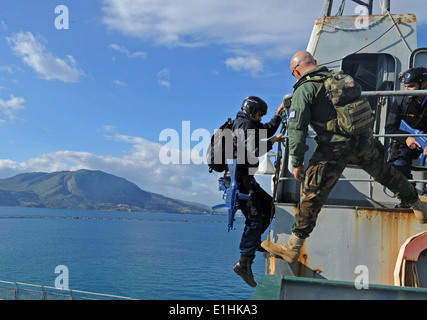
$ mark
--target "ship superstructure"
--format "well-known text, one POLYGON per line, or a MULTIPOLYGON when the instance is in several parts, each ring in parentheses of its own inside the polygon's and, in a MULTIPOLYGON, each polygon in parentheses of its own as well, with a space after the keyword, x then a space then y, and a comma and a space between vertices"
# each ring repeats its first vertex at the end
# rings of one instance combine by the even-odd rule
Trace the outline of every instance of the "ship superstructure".
MULTIPOLYGON (((315 230, 305 242, 298 262, 292 265, 274 256, 267 259, 267 275, 262 278, 254 295, 254 299, 263 298, 271 299, 288 298, 369 298, 427 298, 427 225, 418 224, 411 209, 395 209, 399 202, 392 192, 373 180, 366 172, 357 167, 347 167, 319 215, 315 230)), ((375 120, 373 127, 375 136, 388 148, 391 136, 385 134, 385 126, 388 110, 395 98, 400 100, 405 93, 398 79, 399 73, 415 66, 427 66, 427 48, 418 48, 417 37, 417 20, 415 14, 394 14, 390 12, 390 1, 382 1, 381 14, 373 15, 373 1, 352 1, 363 8, 366 14, 347 16, 331 16, 333 1, 329 0, 325 2, 324 15, 316 20, 307 48, 320 65, 349 74, 361 84, 365 96, 369 97, 375 120)), ((275 218, 269 237, 273 242, 286 242, 290 236, 293 219, 300 196, 301 185, 293 177, 286 146, 284 145, 280 176, 277 183, 275 218)), ((427 167, 421 167, 418 160, 413 163, 414 181, 420 194, 427 180, 427 167)), ((310 150, 306 152, 306 165, 311 155, 316 142, 307 140, 310 150)), ((312 130, 311 139, 316 134, 312 130)), ((415 92, 420 95, 427 92, 415 92)))

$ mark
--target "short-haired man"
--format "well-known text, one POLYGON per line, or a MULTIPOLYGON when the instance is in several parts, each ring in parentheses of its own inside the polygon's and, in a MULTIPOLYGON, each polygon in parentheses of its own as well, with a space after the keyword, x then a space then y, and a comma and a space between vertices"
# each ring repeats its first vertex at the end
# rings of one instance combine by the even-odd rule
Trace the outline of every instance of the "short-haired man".
POLYGON ((427 203, 421 201, 415 188, 402 174, 385 161, 384 148, 380 142, 373 138, 373 132, 369 127, 360 134, 355 136, 350 136, 339 133, 327 131, 325 124, 336 117, 335 107, 327 96, 323 82, 306 81, 320 72, 324 73, 329 71, 326 67, 318 67, 316 61, 308 51, 300 51, 293 56, 290 65, 292 73, 298 80, 294 87, 294 92, 289 114, 288 128, 289 146, 289 152, 292 159, 293 173, 296 180, 304 184, 302 194, 294 220, 291 237, 287 243, 275 243, 268 241, 262 242, 262 247, 273 254, 280 256, 292 264, 299 256, 300 249, 304 243, 304 239, 308 237, 315 227, 318 215, 332 190, 345 168, 349 164, 355 164, 367 172, 377 181, 395 193, 400 200, 409 203, 420 223, 427 223, 427 203), (317 134, 316 140, 317 146, 310 160, 307 170, 304 170, 304 155, 308 148, 305 143, 308 135, 308 129, 309 123, 317 134))

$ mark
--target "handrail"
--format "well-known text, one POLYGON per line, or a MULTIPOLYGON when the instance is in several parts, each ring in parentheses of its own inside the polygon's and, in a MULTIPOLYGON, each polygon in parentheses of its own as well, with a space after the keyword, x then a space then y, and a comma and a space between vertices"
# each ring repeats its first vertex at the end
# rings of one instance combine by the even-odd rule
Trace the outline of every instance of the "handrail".
MULTIPOLYGON (((361 93, 361 97, 374 97, 407 96, 427 96, 427 90, 402 90, 392 91, 365 91, 361 93)), ((407 133, 403 134, 374 134, 373 137, 409 137, 407 136, 416 137, 427 137, 427 133, 425 134, 412 134, 407 133)), ((375 182, 375 179, 345 178, 340 177, 339 181, 367 182, 375 182)), ((278 181, 291 181, 296 180, 291 177, 280 177, 278 181)), ((293 94, 288 94, 284 96, 284 100, 291 101, 293 94)), ((421 183, 427 183, 427 180, 409 180, 410 182, 421 183)), ((308 138, 314 138, 316 135, 309 135, 308 138)), ((285 139, 289 139, 286 135, 285 139)))
MULTIPOLYGON (((338 181, 343 182, 347 181, 348 182, 377 182, 373 179, 369 179, 355 178, 342 178, 340 177, 338 181)), ((296 179, 291 177, 280 177, 279 180, 282 181, 296 181, 296 179)), ((427 180, 408 180, 409 182, 420 183, 427 183, 427 180)))
POLYGON ((121 300, 134 300, 131 298, 122 296, 106 294, 75 290, 65 289, 59 289, 54 287, 30 284, 20 282, 0 281, 0 299, 9 299, 3 295, 3 289, 9 290, 11 293, 13 290, 13 298, 10 298, 10 300, 19 300, 20 298, 24 300, 49 300, 49 295, 62 296, 71 300, 84 299, 102 300, 103 298, 121 300), (40 299, 28 299, 25 294, 30 295, 28 294, 36 292, 40 299), (35 288, 40 291, 34 291, 29 288, 35 288), (47 289, 54 292, 52 293, 47 292, 46 288, 47 289))
MULTIPOLYGON (((379 97, 400 96, 398 97, 405 96, 427 96, 427 90, 401 90, 393 91, 390 90, 386 91, 363 91, 361 94, 362 97, 379 97)), ((406 133, 408 134, 374 134, 374 137, 409 137, 407 136, 416 137, 427 137, 427 133, 425 134, 412 134, 406 133)), ((288 100, 292 99, 293 94, 285 94, 284 99, 288 100)), ((314 138, 316 136, 307 136, 310 138, 314 138)))
POLYGON ((409 91, 403 90, 399 90, 397 91, 365 91, 361 93, 361 96, 364 97, 374 96, 378 97, 387 96, 427 96, 427 90, 407 90, 409 91))
MULTIPOLYGON (((374 97, 395 96, 427 96, 427 90, 408 90, 410 91, 403 90, 399 90, 393 91, 389 90, 387 91, 362 91, 361 96, 364 97, 374 97)), ((283 97, 286 99, 291 99, 293 95, 292 93, 288 94, 287 94, 283 97)))

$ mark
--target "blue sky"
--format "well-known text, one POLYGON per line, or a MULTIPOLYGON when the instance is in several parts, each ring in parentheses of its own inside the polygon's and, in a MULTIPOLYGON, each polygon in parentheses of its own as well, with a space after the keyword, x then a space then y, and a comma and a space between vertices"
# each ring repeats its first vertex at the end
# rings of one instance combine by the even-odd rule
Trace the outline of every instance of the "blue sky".
MULTIPOLYGON (((200 128, 212 131, 239 110, 242 100, 249 95, 259 95, 270 105, 269 117, 281 102, 283 95, 290 92, 294 81, 289 72, 289 60, 294 52, 305 49, 315 20, 322 11, 323 1, 304 0, 296 1, 270 0, 184 0, 178 1, 156 0, 45 0, 41 1, 17 0, 2 0, 0 7, 0 178, 6 178, 22 172, 72 170, 83 169, 100 170, 126 178, 146 190, 185 200, 191 200, 212 205, 221 201, 221 195, 217 188, 217 175, 207 173, 206 165, 185 164, 163 165, 159 162, 159 149, 165 144, 158 139, 164 129, 173 129, 181 133, 182 121, 190 121, 191 132, 200 128), (56 29, 55 20, 61 15, 54 10, 58 5, 65 5, 68 10, 69 29, 56 29)), ((406 1, 392 1, 392 12, 415 12, 421 25, 419 33, 419 46, 427 46, 425 37, 427 14, 424 0, 415 0, 410 7, 406 1)), ((346 13, 354 11, 355 5, 348 1, 346 13)))

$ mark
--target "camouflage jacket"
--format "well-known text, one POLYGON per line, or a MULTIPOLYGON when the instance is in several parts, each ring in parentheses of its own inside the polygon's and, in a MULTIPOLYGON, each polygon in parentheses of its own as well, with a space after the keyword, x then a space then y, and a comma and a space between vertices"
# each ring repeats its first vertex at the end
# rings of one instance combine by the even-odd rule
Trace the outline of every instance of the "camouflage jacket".
POLYGON ((304 154, 309 148, 306 144, 306 139, 308 135, 308 127, 310 124, 317 135, 315 139, 317 143, 325 143, 343 141, 347 141, 349 137, 327 131, 323 127, 318 125, 320 123, 325 124, 337 116, 334 106, 327 96, 323 82, 309 81, 305 81, 310 77, 314 76, 318 73, 322 73, 330 71, 325 67, 319 67, 304 74, 298 82, 294 86, 294 91, 292 100, 292 104, 289 111, 288 131, 289 143, 289 150, 292 158, 291 162, 293 167, 302 166, 304 161, 304 154))

